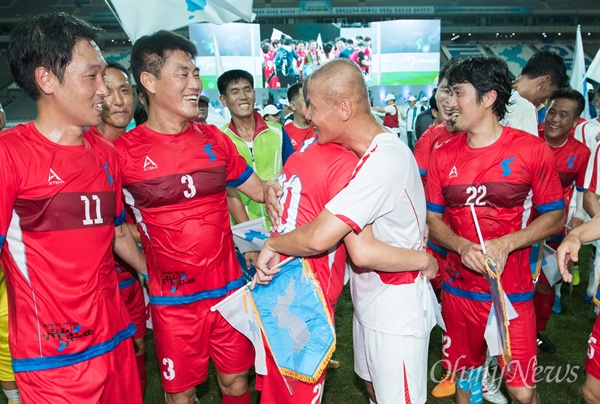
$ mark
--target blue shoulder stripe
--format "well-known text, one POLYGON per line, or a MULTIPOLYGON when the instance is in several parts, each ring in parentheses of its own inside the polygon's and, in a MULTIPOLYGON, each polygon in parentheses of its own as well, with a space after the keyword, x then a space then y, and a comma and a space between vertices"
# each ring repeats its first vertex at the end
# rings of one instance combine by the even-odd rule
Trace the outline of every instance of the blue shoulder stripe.
POLYGON ((446 208, 442 205, 435 204, 430 202, 426 202, 426 206, 427 210, 436 213, 443 214, 445 209, 446 208))
POLYGON ((150 295, 149 298, 150 303, 156 305, 174 305, 187 304, 202 300, 213 298, 218 298, 226 296, 230 291, 238 289, 246 283, 242 277, 238 278, 238 279, 231 281, 224 286, 220 288, 198 292, 193 294, 180 296, 156 296, 150 295))
POLYGON ((560 199, 560 200, 555 201, 544 204, 536 205, 536 208, 540 214, 548 213, 549 212, 564 209, 565 207, 564 199, 560 199))
POLYGON ((427 171, 421 168, 419 168, 419 172, 421 176, 425 176, 427 175, 427 171))
POLYGON ((584 187, 582 187, 576 186, 576 190, 579 192, 584 192, 584 187))
POLYGON ((12 359, 12 364, 14 372, 24 372, 44 370, 67 366, 75 364, 100 356, 113 350, 123 341, 127 340, 134 335, 136 329, 135 324, 131 323, 123 330, 118 332, 110 339, 104 342, 94 345, 83 351, 75 353, 32 358, 18 359, 12 359))
POLYGON ((115 217, 114 222, 114 226, 116 227, 122 225, 124 222, 125 224, 126 217, 126 213, 124 208, 119 215, 115 217))
POLYGON ((246 168, 244 171, 236 180, 226 182, 227 187, 231 188, 235 188, 241 185, 245 182, 250 178, 254 171, 253 170, 248 164, 246 168))
POLYGON ((0 248, 2 248, 5 242, 6 236, 2 236, 4 235, 0 236, 0 248))

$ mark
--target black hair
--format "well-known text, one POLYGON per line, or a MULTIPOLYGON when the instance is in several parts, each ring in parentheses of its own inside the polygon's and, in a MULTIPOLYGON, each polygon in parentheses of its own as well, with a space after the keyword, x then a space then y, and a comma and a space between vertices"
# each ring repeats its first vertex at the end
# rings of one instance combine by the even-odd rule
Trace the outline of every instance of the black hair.
POLYGON ((581 115, 585 108, 586 101, 582 94, 576 90, 572 88, 564 87, 565 88, 560 88, 550 97, 550 101, 553 101, 557 99, 566 99, 571 100, 576 102, 576 116, 581 116, 581 115))
POLYGON ((302 87, 303 83, 299 82, 295 83, 288 88, 287 94, 287 98, 290 102, 296 99, 298 96, 302 87))
POLYGON ((522 70, 521 75, 531 78, 536 78, 545 75, 549 75, 551 78, 551 83, 555 85, 559 88, 568 87, 569 83, 568 82, 569 78, 566 72, 566 68, 562 57, 552 52, 545 51, 534 54, 526 63, 522 70))
POLYGON ((113 68, 119 70, 123 72, 127 75, 128 79, 130 76, 129 71, 121 64, 117 62, 111 61, 109 62, 107 62, 106 69, 111 68, 113 68))
POLYGON ((261 45, 261 49, 264 54, 267 54, 270 50, 270 44, 265 42, 261 45))
POLYGON ((170 55, 172 51, 180 50, 188 54, 192 59, 196 57, 196 48, 193 43, 186 38, 182 36, 166 30, 161 30, 151 35, 147 35, 140 38, 134 43, 131 58, 131 66, 135 82, 138 83, 138 89, 148 102, 147 91, 141 83, 140 79, 142 72, 147 72, 152 74, 160 80, 161 74, 161 70, 170 55))
POLYGON ((335 45, 331 42, 327 42, 327 43, 323 45, 323 50, 325 54, 329 54, 332 50, 334 46, 335 45))
POLYGON ((434 90, 432 95, 429 99, 429 104, 431 109, 439 110, 437 104, 437 100, 436 102, 435 95, 436 91, 434 90))
POLYGON ((75 45, 80 41, 94 42, 98 47, 102 46, 104 31, 74 16, 62 12, 42 14, 28 17, 19 22, 10 34, 7 52, 7 56, 11 72, 16 82, 33 100, 37 101, 41 95, 35 77, 35 70, 39 67, 44 67, 55 75, 62 85, 66 67, 71 62, 75 45))
POLYGON ((254 89, 254 78, 248 71, 237 69, 224 72, 218 79, 217 84, 220 95, 225 95, 229 85, 237 83, 241 81, 248 81, 254 89))
POLYGON ((500 121, 505 116, 512 89, 507 63, 503 60, 494 56, 478 56, 461 59, 450 67, 446 74, 449 86, 461 83, 470 83, 475 88, 477 95, 477 102, 480 103, 484 94, 492 90, 496 91, 497 96, 492 107, 494 113, 500 121))

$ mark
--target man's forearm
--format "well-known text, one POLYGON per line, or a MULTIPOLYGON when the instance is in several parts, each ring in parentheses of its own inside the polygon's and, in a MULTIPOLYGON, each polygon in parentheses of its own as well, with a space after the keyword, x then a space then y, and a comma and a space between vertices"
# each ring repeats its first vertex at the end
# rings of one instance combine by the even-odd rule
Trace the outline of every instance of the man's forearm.
POLYGON ((118 256, 131 266, 138 272, 143 274, 147 273, 146 259, 143 253, 135 241, 129 229, 125 223, 115 228, 115 233, 113 249, 116 255, 118 256))
POLYGON ((290 232, 274 237, 269 238, 265 244, 270 249, 278 253, 293 256, 310 256, 322 253, 334 246, 345 236, 351 231, 351 227, 325 209, 315 220, 304 225, 290 232))
POLYGON ((580 243, 587 243, 595 240, 600 239, 600 213, 593 218, 589 221, 579 226, 575 229, 569 233, 568 237, 576 237, 580 243))
POLYGON ((599 196, 593 192, 586 190, 584 192, 583 203, 583 207, 590 217, 596 217, 600 212, 600 205, 599 196))
POLYGON ((523 229, 506 235, 502 237, 509 245, 510 252, 526 247, 530 246, 545 239, 550 236, 556 234, 561 231, 565 223, 566 218, 564 209, 545 213, 544 213, 523 229))
POLYGON ((461 236, 460 236, 450 229, 448 225, 443 222, 441 215, 430 212, 427 212, 427 223, 429 227, 429 234, 430 238, 434 239, 437 244, 453 252, 460 253, 461 248, 464 244, 470 242, 461 236))

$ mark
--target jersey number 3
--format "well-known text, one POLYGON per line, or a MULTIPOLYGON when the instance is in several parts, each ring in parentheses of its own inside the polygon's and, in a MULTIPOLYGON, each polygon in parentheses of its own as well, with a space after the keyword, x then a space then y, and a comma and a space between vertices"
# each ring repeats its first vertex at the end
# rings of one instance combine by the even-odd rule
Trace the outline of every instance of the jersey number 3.
POLYGON ((186 189, 183 193, 186 198, 193 198, 196 194, 196 188, 194 184, 193 178, 189 175, 183 175, 181 178, 181 183, 183 184, 187 184, 188 189, 186 189))

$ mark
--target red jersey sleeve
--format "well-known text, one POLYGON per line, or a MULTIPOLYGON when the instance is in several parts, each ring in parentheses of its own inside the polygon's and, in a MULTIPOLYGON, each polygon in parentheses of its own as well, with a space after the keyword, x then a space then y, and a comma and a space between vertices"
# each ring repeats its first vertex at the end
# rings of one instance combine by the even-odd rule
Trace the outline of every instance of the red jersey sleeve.
POLYGON ((533 201, 539 213, 542 214, 556 210, 564 209, 565 205, 563 197, 562 188, 554 160, 553 154, 549 146, 544 142, 540 142, 538 146, 532 149, 531 164, 530 169, 532 173, 532 183, 533 201))
POLYGON ((443 146, 434 150, 431 156, 429 168, 427 175, 427 181, 425 189, 426 197, 426 204, 427 210, 433 213, 443 214, 445 209, 445 201, 442 190, 441 178, 442 167, 444 160, 444 154, 443 150, 447 148, 443 146))

